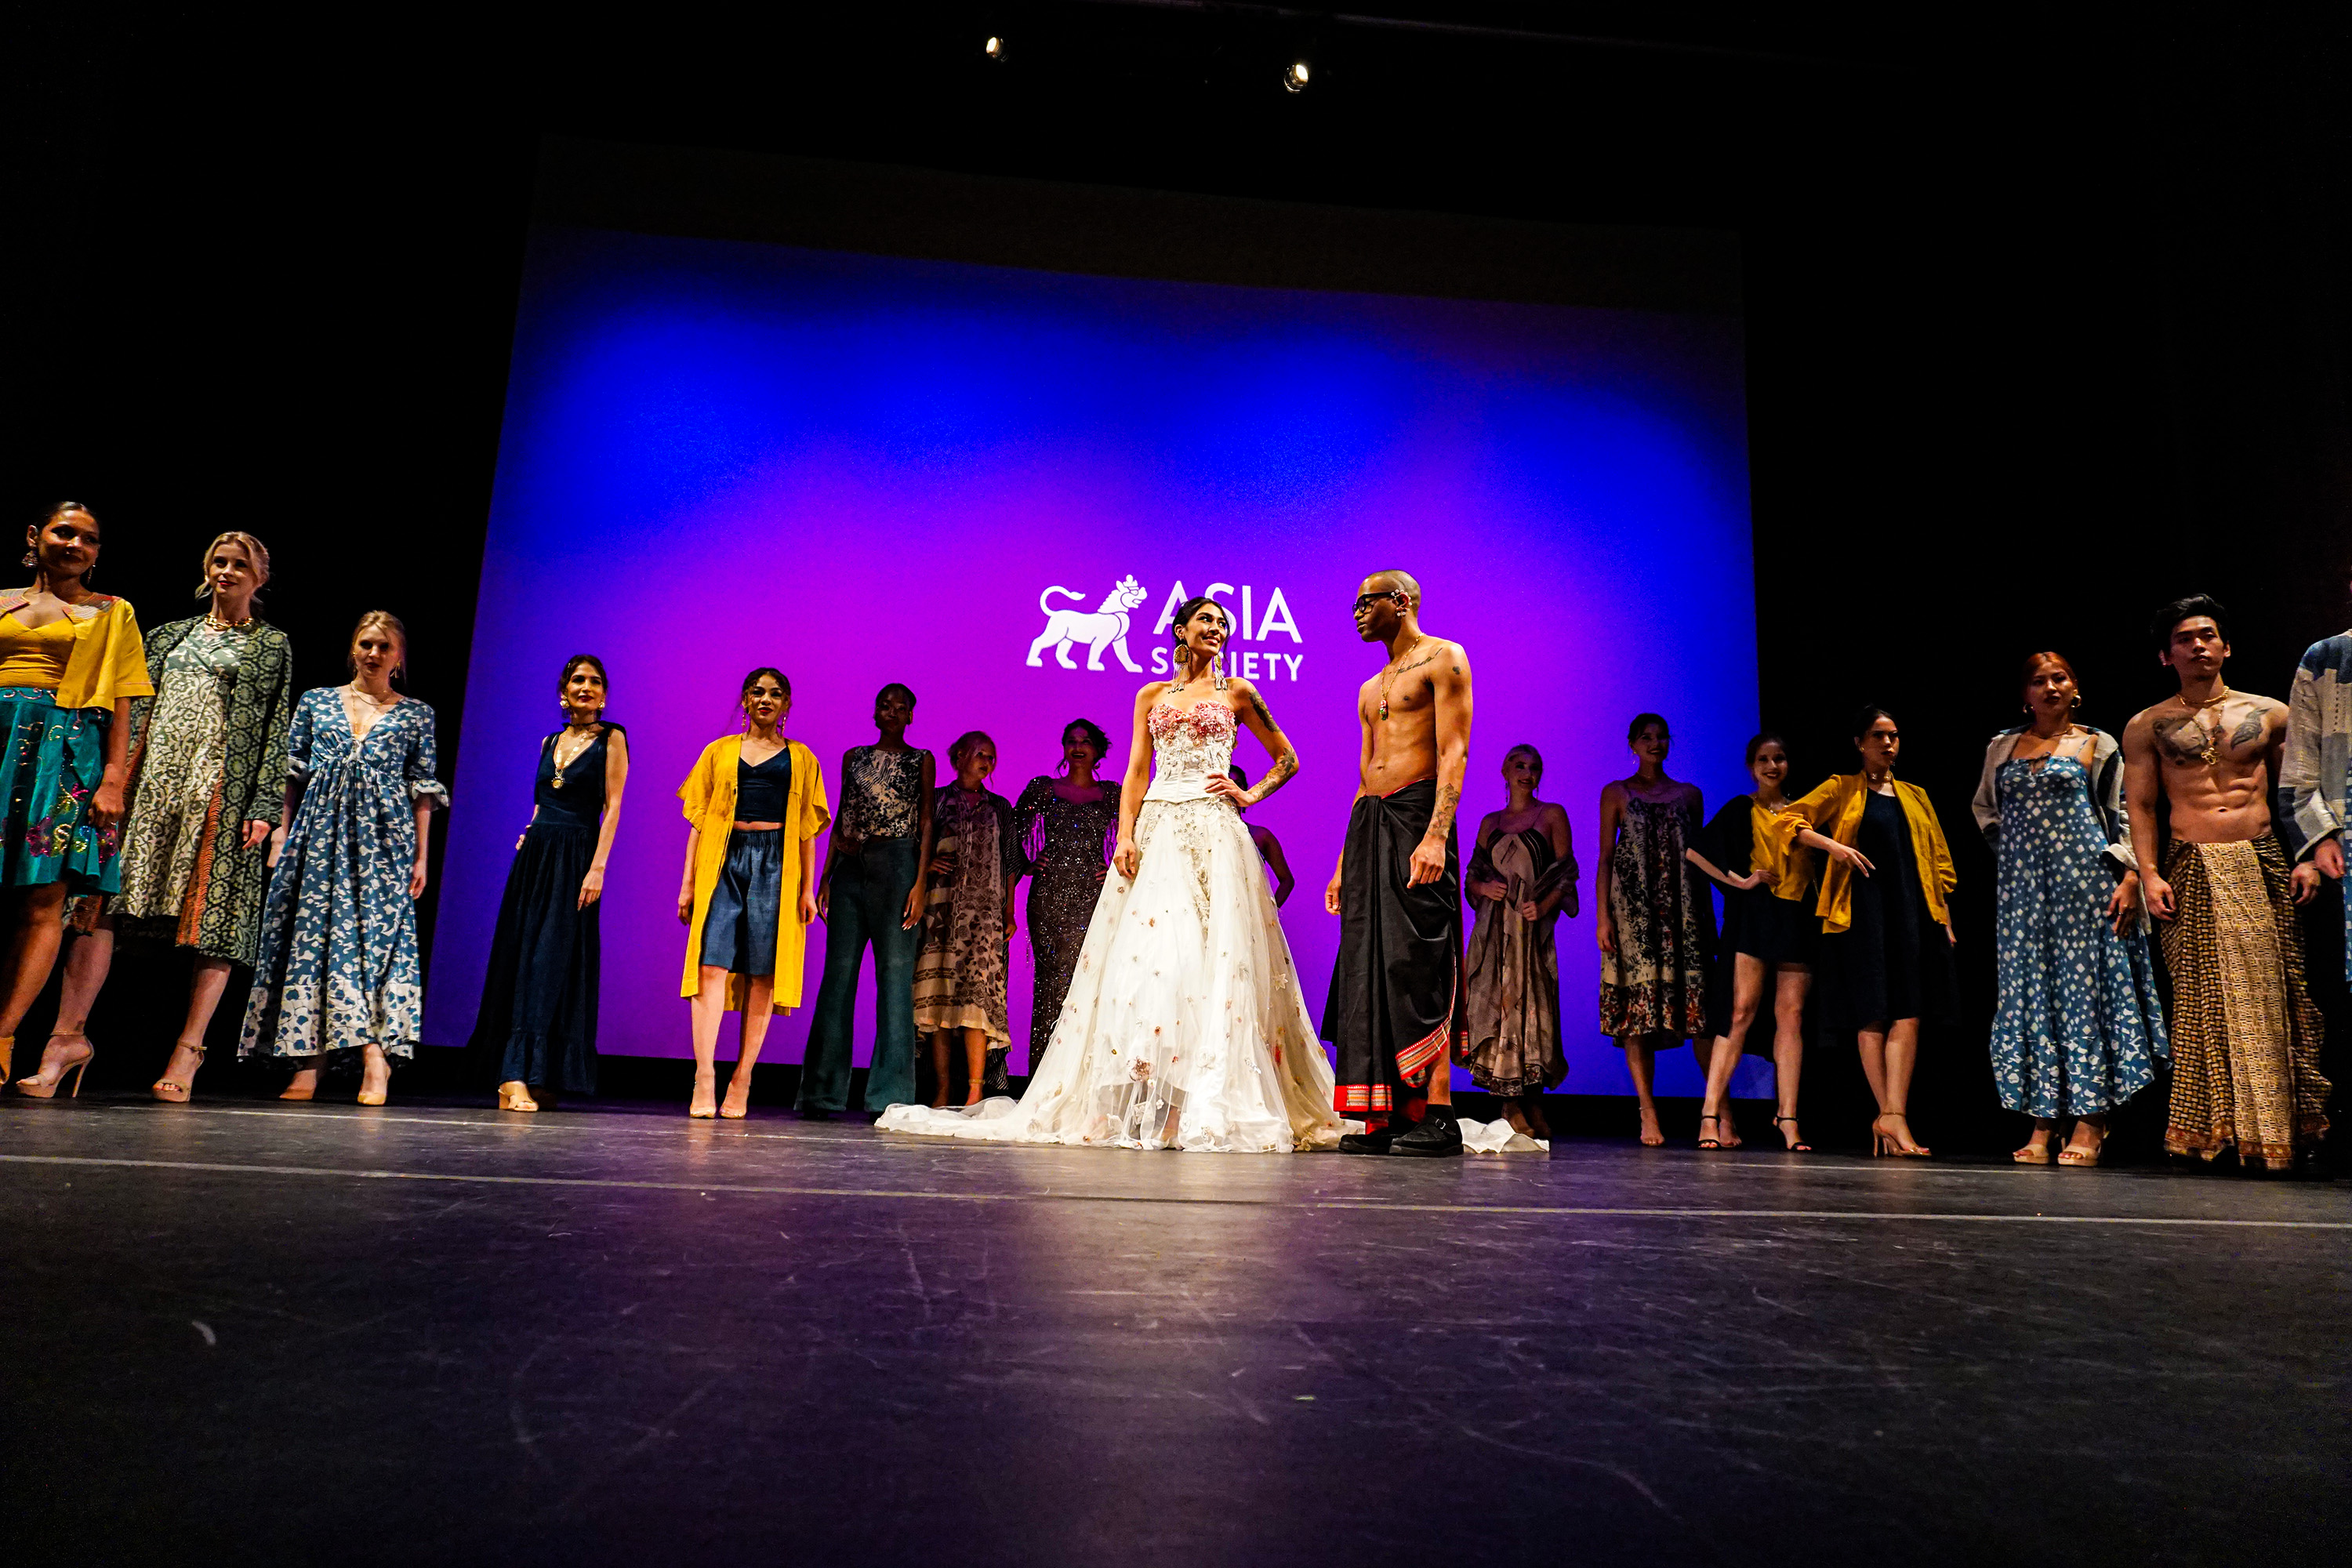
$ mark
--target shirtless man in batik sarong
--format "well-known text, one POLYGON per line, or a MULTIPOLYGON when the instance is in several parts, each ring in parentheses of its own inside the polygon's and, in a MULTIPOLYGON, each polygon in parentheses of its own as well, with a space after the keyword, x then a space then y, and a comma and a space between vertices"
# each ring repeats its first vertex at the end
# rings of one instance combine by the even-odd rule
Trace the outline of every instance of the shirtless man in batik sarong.
POLYGON ((2126 807, 2147 906, 2158 921, 2173 985, 2172 1049, 2174 1078, 2166 1136, 2168 1152, 2210 1160, 2233 1148, 2243 1168, 2284 1170, 2312 1154, 2326 1133, 2328 1085, 2319 1073, 2320 1018, 2305 990, 2290 862, 2273 829, 2270 803, 2286 727, 2285 705, 2226 686, 2227 611, 2207 595, 2193 595, 2163 607, 2150 625, 2159 658, 2179 679, 2179 694, 2134 716, 2124 732, 2126 807), (2160 798, 2169 807, 2169 840, 2158 856, 2157 808, 2160 798))

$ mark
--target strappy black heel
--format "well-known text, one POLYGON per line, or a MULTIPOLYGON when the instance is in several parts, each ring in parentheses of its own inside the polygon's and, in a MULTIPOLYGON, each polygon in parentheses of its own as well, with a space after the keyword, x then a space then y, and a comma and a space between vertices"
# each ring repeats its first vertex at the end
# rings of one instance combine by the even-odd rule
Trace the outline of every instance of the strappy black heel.
MULTIPOLYGON (((1811 1152, 1814 1151, 1810 1143, 1800 1141, 1788 1146, 1786 1152, 1811 1152)), ((1796 1117, 1783 1117, 1776 1115, 1771 1119, 1776 1128, 1783 1124, 1794 1125, 1801 1120, 1796 1117)))
POLYGON ((1697 1147, 1702 1150, 1719 1150, 1724 1147, 1719 1137, 1704 1134, 1704 1123, 1716 1122, 1719 1128, 1722 1118, 1718 1115, 1702 1114, 1699 1118, 1702 1127, 1702 1133, 1697 1142, 1697 1147))

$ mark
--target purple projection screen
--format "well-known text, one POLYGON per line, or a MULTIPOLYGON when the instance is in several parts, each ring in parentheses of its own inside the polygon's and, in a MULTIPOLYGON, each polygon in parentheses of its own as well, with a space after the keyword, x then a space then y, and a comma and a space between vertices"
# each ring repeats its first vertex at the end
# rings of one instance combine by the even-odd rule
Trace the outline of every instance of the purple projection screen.
MULTIPOLYGON (((1139 280, 546 226, 534 232, 518 326, 480 594, 428 1001, 428 1039, 457 1045, 472 1028, 495 915, 566 655, 601 656, 635 761, 604 900, 601 1051, 667 1058, 688 1054, 677 898, 686 832, 675 792, 705 742, 730 730, 742 672, 772 662, 794 682, 788 732, 815 751, 836 804, 843 750, 870 742, 877 689, 903 680, 919 695, 911 741, 939 752, 969 728, 998 742, 1000 794, 1057 768, 1063 726, 1090 717, 1124 746, 1137 689, 1165 669, 1166 624, 1181 595, 1214 593, 1236 617, 1232 652, 1300 751, 1303 773, 1253 815, 1279 836, 1299 880, 1282 917, 1318 1017, 1338 933, 1321 901, 1355 789, 1354 690, 1385 656, 1357 639, 1349 613, 1361 576, 1393 565, 1419 576, 1428 629, 1467 645, 1477 707, 1462 822, 1465 860, 1477 816, 1502 805, 1501 757, 1523 741, 1544 755, 1543 795, 1568 807, 1583 874, 1583 913, 1558 927, 1569 1092, 1630 1093, 1622 1057, 1598 1031, 1591 890, 1599 789, 1632 769, 1623 730, 1637 710, 1664 711, 1675 731, 1671 770, 1718 800, 1747 786, 1740 753, 1758 710, 1740 330, 1734 317, 1139 280), (1078 638, 1031 657, 1055 613, 1078 638)), ((774 1023, 762 1060, 799 1060, 824 960, 824 925, 810 931, 803 1006, 774 1023)), ((1027 937, 1014 941, 1011 1004, 1015 1072, 1030 1060, 1027 937)), ((1661 1056, 1661 1092, 1699 1092, 1690 1051, 1661 1056)), ((874 1027, 870 961, 860 984, 856 1062, 866 1063, 874 1027)), ((1766 1093, 1769 1064, 1749 1058, 1736 1088, 1766 1093)), ((1238 757, 1255 777, 1266 760, 1246 736, 1238 757)))

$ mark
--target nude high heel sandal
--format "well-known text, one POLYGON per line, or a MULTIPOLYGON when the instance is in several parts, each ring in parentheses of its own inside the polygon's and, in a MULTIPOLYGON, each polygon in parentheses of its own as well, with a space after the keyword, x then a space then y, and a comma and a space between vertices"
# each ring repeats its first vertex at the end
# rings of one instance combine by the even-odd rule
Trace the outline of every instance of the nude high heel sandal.
POLYGON ((520 1080, 511 1080, 498 1086, 499 1108, 501 1111, 524 1112, 536 1112, 541 1107, 530 1096, 526 1084, 520 1080))
POLYGON ((184 1049, 191 1051, 196 1058, 196 1069, 191 1069, 191 1082, 182 1082, 167 1076, 161 1077, 151 1087, 151 1096, 158 1101, 168 1103, 187 1103, 192 1094, 194 1070, 201 1069, 205 1055, 205 1047, 201 1044, 191 1046, 184 1041, 175 1042, 174 1051, 184 1049))
POLYGON ((1889 1155, 1906 1158, 1924 1159, 1931 1157, 1931 1151, 1910 1138, 1906 1114, 1901 1111, 1884 1111, 1872 1123, 1874 1141, 1874 1156, 1889 1155), (1885 1125, 1890 1119, 1901 1123, 1901 1133, 1889 1131, 1885 1125))
POLYGON ((44 1080, 38 1074, 17 1079, 15 1086, 19 1095, 44 1100, 55 1098, 68 1072, 74 1074, 74 1083, 69 1098, 78 1098, 86 1069, 95 1055, 94 1046, 84 1037, 85 1052, 76 1060, 61 1065, 55 1079, 44 1080))

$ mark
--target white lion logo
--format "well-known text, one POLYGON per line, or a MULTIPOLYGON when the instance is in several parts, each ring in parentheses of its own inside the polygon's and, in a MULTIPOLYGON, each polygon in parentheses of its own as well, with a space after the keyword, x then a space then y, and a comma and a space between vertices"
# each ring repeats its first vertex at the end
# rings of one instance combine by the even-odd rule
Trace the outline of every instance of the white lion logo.
POLYGON ((1048 602, 1055 594, 1080 600, 1082 593, 1056 585, 1048 587, 1040 596, 1039 606, 1047 616, 1045 629, 1029 648, 1026 664, 1042 668, 1042 653, 1050 644, 1062 668, 1077 668, 1071 657, 1072 643, 1085 643, 1089 647, 1086 668, 1102 671, 1104 648, 1110 647, 1128 672, 1140 674, 1142 668, 1131 658, 1126 644, 1130 613, 1146 600, 1149 592, 1130 574, 1119 581, 1092 613, 1070 607, 1056 609, 1048 602))

